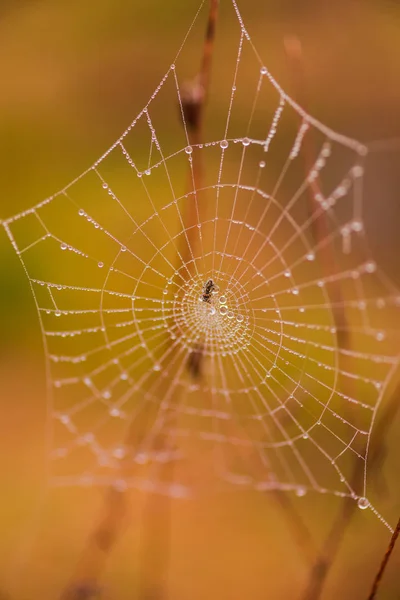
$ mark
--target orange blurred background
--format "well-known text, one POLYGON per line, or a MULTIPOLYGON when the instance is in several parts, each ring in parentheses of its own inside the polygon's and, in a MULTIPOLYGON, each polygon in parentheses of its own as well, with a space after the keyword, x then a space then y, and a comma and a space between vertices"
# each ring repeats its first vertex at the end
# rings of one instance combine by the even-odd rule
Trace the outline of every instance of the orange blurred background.
MULTIPOLYGON (((0 9, 0 69, 3 83, 0 94, 0 161, 1 183, 0 220, 25 209, 53 193, 89 166, 121 133, 146 102, 170 64, 198 6, 198 0, 131 0, 3 0, 0 9)), ((0 337, 1 425, 0 598, 15 600, 45 600, 57 597, 70 575, 103 500, 97 489, 55 489, 42 498, 45 487, 46 417, 44 358, 38 321, 28 282, 4 233, 0 228, 0 337)), ((308 109, 314 116, 334 129, 365 141, 400 136, 400 4, 389 0, 303 0, 248 0, 238 3, 248 30, 266 65, 288 93, 295 93, 292 68, 285 52, 284 40, 295 35, 301 42, 308 109)), ((271 496, 245 492, 173 504, 169 598, 176 600, 243 600, 302 598, 311 565, 296 547, 283 513, 271 496)), ((400 153, 390 150, 373 154, 365 207, 368 233, 375 257, 399 285, 400 153)), ((358 511, 344 537, 342 547, 329 575, 323 599, 366 599, 371 580, 389 540, 389 532, 370 511, 358 511)), ((126 533, 113 553, 104 577, 105 598, 130 599, 139 576, 139 509, 145 499, 138 493, 132 493, 132 508, 126 533)), ((388 454, 382 468, 387 487, 379 496, 379 509, 392 525, 400 515, 400 417, 396 418, 387 441, 388 454)), ((313 494, 293 500, 308 526, 318 548, 341 505, 338 498, 313 494)), ((400 548, 396 549, 378 598, 392 600, 400 597, 400 548)), ((184 62, 194 75, 201 56, 198 47, 188 44, 184 62)), ((229 19, 221 22, 217 32, 218 44, 230 43, 229 19)), ((210 104, 215 100, 211 86, 210 104)))

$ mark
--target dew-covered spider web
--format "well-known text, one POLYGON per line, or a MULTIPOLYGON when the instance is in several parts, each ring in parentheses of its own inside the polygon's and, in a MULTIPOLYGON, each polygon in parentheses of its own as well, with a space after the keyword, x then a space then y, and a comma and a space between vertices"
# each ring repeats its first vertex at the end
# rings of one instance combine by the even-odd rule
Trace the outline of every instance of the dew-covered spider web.
POLYGON ((196 73, 184 52, 198 29, 203 31, 206 8, 202 4, 179 52, 150 99, 119 139, 89 169, 48 199, 2 222, 27 275, 38 310, 46 357, 52 434, 49 452, 51 482, 56 485, 116 485, 120 489, 132 487, 177 498, 212 489, 284 490, 303 495, 309 490, 353 497, 362 509, 369 507, 388 525, 368 500, 368 449, 376 413, 398 363, 394 333, 400 294, 380 270, 369 252, 363 218, 363 191, 368 147, 338 134, 304 112, 279 86, 255 48, 234 0, 224 1, 220 18, 229 21, 231 44, 216 45, 211 88, 202 139, 193 142, 191 116, 188 107, 188 79, 196 73), (363 482, 355 489, 352 476, 355 468, 363 469, 363 482))

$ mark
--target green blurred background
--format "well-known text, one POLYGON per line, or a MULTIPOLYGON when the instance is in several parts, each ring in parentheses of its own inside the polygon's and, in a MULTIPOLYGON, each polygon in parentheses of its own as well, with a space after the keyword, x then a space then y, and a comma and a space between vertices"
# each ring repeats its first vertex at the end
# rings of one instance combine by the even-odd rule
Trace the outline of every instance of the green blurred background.
MULTIPOLYGON (((1 185, 0 218, 4 218, 31 206, 59 189, 90 165, 110 145, 145 104, 171 62, 197 8, 198 0, 131 0, 2 0, 0 7, 0 161, 1 185)), ((0 516, 0 588, 16 590, 12 598, 30 599, 53 598, 71 571, 102 498, 93 490, 55 490, 38 509, 45 478, 44 466, 46 413, 44 363, 38 322, 27 279, 2 229, 0 233, 0 336, 1 418, 0 433, 2 498, 0 516)), ((310 112, 332 128, 365 141, 400 136, 400 6, 396 1, 349 0, 247 0, 239 5, 252 39, 271 72, 289 93, 294 92, 293 73, 283 46, 286 36, 298 36, 303 48, 304 77, 310 112)), ((282 513, 270 497, 243 494, 200 501, 174 509, 174 533, 170 579, 171 599, 300 598, 311 567, 295 546, 282 513)), ((371 246, 382 267, 398 282, 400 153, 389 151, 372 156, 371 181, 366 191, 366 220, 371 246)), ((323 598, 365 599, 371 578, 388 541, 388 532, 369 511, 357 513, 344 539, 342 551, 330 574, 323 598)), ((112 598, 130 598, 137 573, 138 529, 134 512, 129 529, 114 554, 106 574, 106 584, 112 598)), ((392 426, 384 472, 388 485, 377 506, 393 524, 400 511, 399 479, 400 421, 392 426)), ((311 495, 295 501, 317 542, 322 540, 340 504, 336 498, 311 495)), ((400 552, 397 548, 379 597, 393 600, 400 597, 400 552)), ((184 57, 189 73, 196 74, 200 50, 190 43, 184 57)), ((217 34, 220 45, 230 42, 229 21, 222 22, 217 34)))

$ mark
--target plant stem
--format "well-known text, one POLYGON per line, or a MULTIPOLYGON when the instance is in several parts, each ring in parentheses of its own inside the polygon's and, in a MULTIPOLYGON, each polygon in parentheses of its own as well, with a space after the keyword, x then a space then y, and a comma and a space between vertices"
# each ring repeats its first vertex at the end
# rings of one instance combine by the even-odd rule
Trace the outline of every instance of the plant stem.
POLYGON ((381 563, 378 571, 374 580, 371 591, 368 597, 368 600, 374 600, 377 592, 379 588, 385 571, 392 553, 394 549, 395 545, 400 533, 400 518, 391 538, 389 545, 386 551, 381 563))

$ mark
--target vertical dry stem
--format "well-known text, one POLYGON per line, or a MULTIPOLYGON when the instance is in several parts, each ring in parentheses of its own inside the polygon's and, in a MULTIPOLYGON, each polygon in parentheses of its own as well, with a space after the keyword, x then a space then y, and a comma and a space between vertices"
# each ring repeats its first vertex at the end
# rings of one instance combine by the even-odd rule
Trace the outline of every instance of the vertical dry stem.
POLYGON ((204 123, 205 107, 208 96, 211 77, 211 72, 219 4, 219 0, 210 0, 210 7, 203 49, 203 54, 199 72, 193 81, 186 83, 181 90, 183 115, 187 127, 189 142, 193 147, 192 159, 193 177, 191 176, 189 185, 194 188, 194 195, 189 197, 187 204, 187 209, 184 219, 189 247, 185 247, 182 256, 186 264, 190 258, 190 248, 195 253, 197 231, 195 227, 198 221, 197 206, 197 191, 204 186, 204 168, 201 151, 198 145, 202 143, 204 123))
POLYGON ((376 598, 376 594, 379 588, 385 571, 389 561, 391 555, 394 549, 395 545, 400 533, 400 518, 394 531, 388 547, 383 558, 376 576, 374 580, 368 600, 373 600, 376 598))
MULTIPOLYGON (((340 547, 343 537, 357 507, 356 502, 351 498, 346 498, 338 515, 324 543, 321 551, 315 562, 304 597, 305 600, 319 600, 330 568, 340 547)), ((295 85, 296 100, 307 110, 305 79, 304 75, 301 42, 296 38, 292 37, 285 40, 285 48, 292 67, 292 74, 295 85)), ((331 302, 339 349, 345 349, 350 347, 350 341, 347 331, 347 322, 340 282, 335 280, 327 289, 331 302)), ((386 433, 399 407, 397 400, 399 388, 394 394, 376 428, 376 437, 379 443, 369 457, 369 463, 370 469, 379 462, 383 453, 386 433)), ((321 269, 329 274, 335 274, 337 270, 333 246, 327 245, 321 256, 321 269)), ((327 238, 329 231, 329 225, 324 215, 315 222, 313 233, 316 244, 327 238)), ((398 525, 375 580, 373 590, 370 594, 375 594, 399 533, 398 525)), ((310 169, 315 159, 315 154, 312 147, 312 141, 305 135, 302 148, 306 172, 310 169)), ((317 208, 315 196, 321 192, 317 178, 310 185, 310 205, 311 215, 317 208)), ((351 483, 352 489, 359 489, 363 482, 363 469, 356 464, 351 483)), ((340 364, 344 363, 344 356, 340 354, 340 364)), ((347 370, 351 372, 351 365, 347 364, 347 370)), ((375 595, 371 595, 368 600, 372 599, 375 595)))

